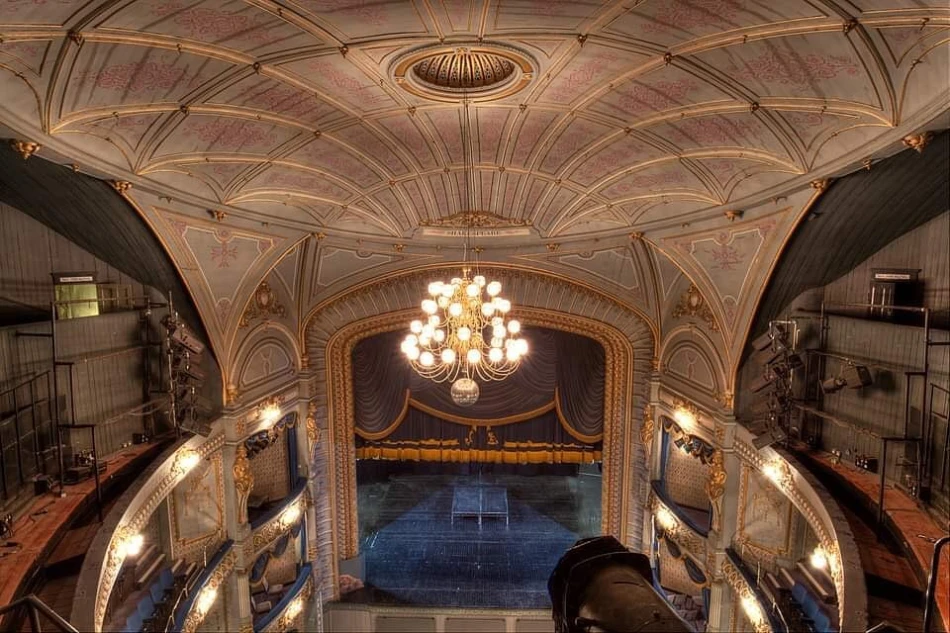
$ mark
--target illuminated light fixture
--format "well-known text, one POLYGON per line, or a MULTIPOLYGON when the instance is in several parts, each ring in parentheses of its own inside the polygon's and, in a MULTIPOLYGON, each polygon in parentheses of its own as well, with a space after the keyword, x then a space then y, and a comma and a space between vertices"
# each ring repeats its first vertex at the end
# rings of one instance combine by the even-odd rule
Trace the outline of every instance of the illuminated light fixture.
POLYGON ((116 550, 119 557, 123 559, 129 557, 134 557, 141 553, 144 545, 144 536, 139 533, 123 533, 120 537, 118 541, 116 550))
POLYGON ((298 616, 303 608, 303 603, 302 599, 298 597, 289 604, 285 612, 285 616, 288 620, 292 620, 298 616))
POLYGON ((196 600, 195 607, 200 614, 203 615, 207 614, 216 600, 217 596, 217 588, 209 586, 203 589, 196 600))
POLYGON ((186 449, 182 449, 179 460, 180 465, 186 473, 191 470, 200 462, 201 458, 199 454, 195 451, 187 448, 186 449))
POLYGON ((784 485, 787 476, 785 468, 781 461, 777 460, 773 460, 763 465, 761 470, 762 474, 776 485, 780 487, 784 485))
POLYGON ((520 336, 521 322, 506 318, 512 307, 511 302, 501 296, 502 284, 495 280, 489 280, 478 272, 478 260, 471 264, 468 260, 470 235, 475 219, 474 160, 472 156, 468 99, 462 94, 463 109, 462 142, 465 153, 468 208, 461 275, 448 281, 432 281, 427 285, 428 297, 421 301, 422 318, 410 321, 409 332, 399 347, 412 367, 419 375, 436 382, 452 382, 450 395, 458 406, 472 406, 478 399, 481 392, 477 381, 499 381, 508 377, 519 367, 521 359, 528 353, 528 342, 520 336))
POLYGON ((675 421, 684 429, 690 429, 695 427, 697 423, 697 411, 691 404, 683 403, 676 406, 673 415, 675 421))
POLYGON ((765 618, 763 611, 755 598, 751 595, 744 595, 741 600, 741 603, 743 610, 750 621, 756 627, 760 626, 763 622, 765 618))
POLYGON ((261 420, 266 424, 271 425, 275 423, 280 419, 282 412, 280 407, 275 398, 274 399, 261 404, 259 415, 261 420))
POLYGON ((284 526, 290 526, 297 522, 301 515, 299 504, 295 503, 290 506, 281 514, 280 521, 284 526))
POLYGON ((664 507, 658 507, 655 513, 655 517, 658 524, 665 530, 671 530, 677 526, 677 522, 671 511, 664 507))
POLYGON ((810 564, 814 569, 823 570, 827 568, 829 563, 828 557, 824 549, 820 546, 817 546, 809 557, 810 564))

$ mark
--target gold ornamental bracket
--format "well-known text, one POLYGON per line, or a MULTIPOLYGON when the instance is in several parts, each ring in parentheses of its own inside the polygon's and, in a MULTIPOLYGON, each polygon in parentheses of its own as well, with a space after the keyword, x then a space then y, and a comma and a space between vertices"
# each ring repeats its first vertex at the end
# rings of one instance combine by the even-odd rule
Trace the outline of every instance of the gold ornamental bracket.
POLYGON ((10 139, 10 145, 24 160, 28 160, 32 156, 41 149, 42 146, 38 143, 34 142, 15 139, 10 139))
POLYGON ((510 218, 486 211, 465 211, 434 219, 425 219, 418 223, 423 237, 463 237, 468 233, 472 238, 499 237, 520 237, 532 235, 535 231, 531 221, 526 219, 510 218))

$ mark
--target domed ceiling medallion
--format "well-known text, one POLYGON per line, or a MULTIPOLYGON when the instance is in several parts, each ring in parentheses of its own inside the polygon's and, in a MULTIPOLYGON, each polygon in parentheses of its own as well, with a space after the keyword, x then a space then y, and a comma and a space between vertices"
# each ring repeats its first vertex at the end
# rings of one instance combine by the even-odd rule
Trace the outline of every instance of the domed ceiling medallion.
POLYGON ((457 101, 464 94, 475 101, 494 100, 509 96, 523 89, 534 76, 534 64, 527 54, 505 45, 485 43, 473 44, 439 45, 412 50, 397 58, 391 69, 391 74, 395 82, 404 89, 416 95, 439 101, 457 101))

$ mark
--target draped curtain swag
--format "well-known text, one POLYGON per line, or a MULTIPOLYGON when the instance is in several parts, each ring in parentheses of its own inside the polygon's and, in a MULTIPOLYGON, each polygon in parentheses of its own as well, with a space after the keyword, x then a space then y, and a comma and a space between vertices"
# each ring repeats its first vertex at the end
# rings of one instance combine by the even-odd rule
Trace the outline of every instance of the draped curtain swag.
POLYGON ((354 407, 358 458, 462 462, 535 463, 580 463, 600 460, 605 384, 605 351, 598 342, 583 336, 540 328, 525 328, 524 335, 532 349, 519 370, 503 381, 483 384, 480 399, 471 407, 459 407, 452 401, 447 384, 434 383, 415 374, 399 353, 400 332, 385 333, 362 340, 353 350, 354 407))

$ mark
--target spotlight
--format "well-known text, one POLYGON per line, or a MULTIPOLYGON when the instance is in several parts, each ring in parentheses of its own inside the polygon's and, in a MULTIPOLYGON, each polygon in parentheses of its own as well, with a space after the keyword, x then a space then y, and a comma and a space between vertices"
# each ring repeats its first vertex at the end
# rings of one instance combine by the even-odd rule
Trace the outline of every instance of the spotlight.
POLYGON ((549 578, 548 587, 556 633, 584 633, 592 630, 619 631, 649 630, 670 633, 684 633, 693 630, 672 608, 668 602, 653 587, 651 565, 647 556, 630 552, 611 535, 580 540, 563 555, 549 578))
POLYGON ((823 393, 826 394, 836 393, 848 385, 847 381, 840 377, 832 377, 820 382, 820 386, 823 393))
POLYGON ((842 369, 841 373, 841 377, 849 388, 856 389, 871 385, 874 382, 870 372, 866 366, 854 364, 849 364, 842 369))

